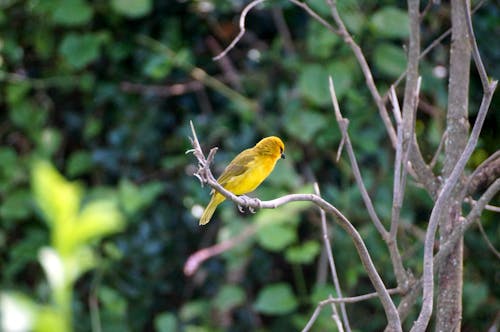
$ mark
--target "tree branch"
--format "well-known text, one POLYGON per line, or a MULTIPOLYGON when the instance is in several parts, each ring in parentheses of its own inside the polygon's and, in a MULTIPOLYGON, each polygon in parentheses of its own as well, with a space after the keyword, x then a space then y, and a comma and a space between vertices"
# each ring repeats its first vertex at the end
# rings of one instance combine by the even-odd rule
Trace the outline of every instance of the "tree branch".
POLYGON ((472 195, 480 188, 488 185, 496 179, 500 177, 500 150, 498 150, 480 164, 475 170, 468 178, 468 182, 466 187, 466 191, 468 195, 472 195))
POLYGON ((354 40, 346 28, 344 23, 339 14, 335 0, 326 0, 330 7, 332 16, 338 27, 338 35, 343 38, 345 43, 350 47, 358 62, 365 77, 366 84, 377 106, 380 115, 388 133, 392 145, 395 149, 397 142, 397 136, 383 99, 380 95, 375 84, 370 68, 362 51, 358 44, 354 40))
MULTIPOLYGON (((479 200, 476 203, 473 208, 460 226, 455 228, 445 243, 441 245, 439 250, 433 258, 433 265, 440 266, 444 260, 452 251, 455 247, 456 243, 462 238, 467 230, 479 217, 487 207, 489 202, 500 190, 500 179, 497 179, 483 194, 479 200)), ((419 293, 421 289, 423 280, 423 275, 419 280, 412 285, 410 291, 402 299, 398 307, 398 311, 403 322, 413 306, 419 297, 419 293)))
POLYGON ((397 331, 401 331, 401 325, 396 308, 387 290, 374 265, 368 250, 359 233, 342 213, 332 205, 315 194, 292 194, 268 201, 261 201, 257 199, 250 200, 243 197, 239 197, 222 187, 216 180, 209 168, 210 164, 201 149, 193 124, 191 123, 192 136, 191 140, 193 148, 185 153, 193 153, 198 160, 198 169, 195 176, 200 180, 202 184, 207 184, 225 197, 241 206, 256 208, 276 208, 282 205, 295 201, 310 201, 327 212, 333 215, 338 224, 347 232, 352 239, 364 267, 373 285, 379 296, 389 324, 392 330, 397 331))
POLYGON ((223 57, 240 41, 244 34, 245 34, 246 30, 245 24, 246 16, 250 10, 261 3, 265 1, 266 0, 254 0, 245 7, 242 12, 240 16, 239 22, 239 26, 240 30, 238 34, 226 48, 218 55, 214 57, 213 58, 214 61, 217 61, 223 57))
POLYGON ((445 182, 439 194, 431 214, 425 240, 424 251, 423 295, 423 302, 421 311, 417 320, 411 331, 425 331, 432 313, 433 301, 434 278, 433 253, 435 235, 440 215, 443 208, 453 192, 453 188, 457 185, 459 179, 462 174, 466 164, 473 152, 477 143, 493 94, 498 81, 491 81, 489 88, 484 94, 478 114, 469 139, 465 148, 449 177, 445 182))
MULTIPOLYGON (((351 297, 343 298, 333 298, 329 297, 328 299, 319 302, 313 314, 306 325, 302 331, 303 332, 309 331, 312 326, 319 315, 321 311, 326 305, 334 303, 342 303, 340 304, 349 303, 354 303, 369 300, 378 297, 378 293, 374 292, 376 293, 371 293, 363 295, 351 297)), ((397 288, 387 290, 389 294, 397 294, 401 291, 397 288)))
MULTIPOLYGON (((319 211, 320 211, 322 230, 323 239, 330 267, 330 270, 332 278, 336 291, 338 297, 342 298, 342 291, 340 285, 336 268, 333 256, 333 252, 331 247, 330 240, 328 234, 328 229, 326 219, 326 215, 324 210, 320 208, 319 211)), ((340 303, 342 318, 346 331, 351 331, 350 325, 344 303, 340 303)), ((315 181, 314 188, 316 195, 321 196, 319 186, 315 181)))

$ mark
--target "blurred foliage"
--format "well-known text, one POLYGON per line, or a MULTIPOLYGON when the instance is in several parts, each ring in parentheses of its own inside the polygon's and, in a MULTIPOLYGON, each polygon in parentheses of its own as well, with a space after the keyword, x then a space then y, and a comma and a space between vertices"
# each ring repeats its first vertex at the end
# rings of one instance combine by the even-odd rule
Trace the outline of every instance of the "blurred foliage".
POLYGON ((73 288, 76 281, 81 275, 97 265, 97 258, 91 247, 91 243, 107 235, 115 233, 123 228, 124 223, 115 201, 103 199, 91 201, 82 206, 83 191, 79 184, 67 182, 48 162, 36 161, 33 166, 31 181, 34 200, 40 209, 48 226, 51 237, 51 247, 43 247, 39 250, 38 259, 44 270, 50 289, 50 304, 38 304, 21 295, 5 293, 0 295, 1 328, 5 331, 35 331, 39 332, 60 331, 72 331, 72 306, 73 288))
MULTIPOLYGON (((298 330, 306 324, 317 303, 334 293, 325 266, 319 215, 311 205, 294 203, 276 210, 259 211, 256 215, 240 215, 231 203, 222 204, 209 227, 199 228, 197 218, 209 198, 209 189, 202 189, 192 175, 194 158, 184 153, 189 147, 189 120, 193 120, 204 149, 219 146, 212 170, 218 175, 235 154, 267 135, 280 135, 286 143, 287 156, 255 194, 266 200, 291 192, 311 192, 310 182, 318 179, 324 197, 342 211, 359 229, 387 286, 395 285, 388 252, 368 218, 346 158, 334 161, 340 137, 327 87, 327 76, 332 74, 344 116, 350 118, 349 130, 366 185, 383 222, 387 224, 391 212, 393 152, 358 64, 347 44, 288 1, 266 2, 247 15, 247 33, 227 57, 215 63, 212 59, 238 33, 238 19, 245 2, 224 0, 175 1, 131 0, 92 1, 84 0, 9 0, 0 2, 0 272, 2 287, 29 311, 31 303, 49 302, 51 291, 38 260, 38 252, 49 243, 62 252, 72 252, 68 241, 85 242, 94 236, 92 229, 54 236, 50 207, 76 210, 81 217, 110 212, 108 204, 117 205, 127 220, 123 232, 91 245, 101 258, 93 263, 93 269, 74 281, 72 304, 75 331, 143 331, 298 330), (40 158, 51 160, 65 176, 86 185, 88 194, 81 196, 80 185, 70 184, 61 202, 77 195, 74 203, 58 207, 45 184, 30 190, 30 164, 40 158), (188 256, 197 250, 235 236, 251 225, 258 225, 256 235, 224 254, 206 261, 192 278, 181 272, 188 256), (107 204, 74 209, 81 198, 84 204, 103 201, 107 204), (292 39, 283 33, 282 17, 292 39), (33 203, 40 198, 43 202, 39 211, 33 203)), ((377 2, 349 0, 338 2, 340 14, 364 52, 382 95, 404 69, 408 30, 405 3, 392 0, 377 2)), ((478 231, 473 229, 465 236, 464 330, 486 330, 494 319, 499 305, 498 267, 478 231)), ((416 129, 424 158, 430 161, 444 131, 447 94, 446 70, 450 40, 446 39, 421 61, 422 94, 416 129)), ((432 203, 427 194, 410 181, 404 204, 399 242, 407 267, 420 274, 422 250, 420 232, 426 225, 432 203)), ((350 240, 342 230, 332 226, 330 236, 344 294, 357 295, 373 291, 350 240)), ((493 77, 500 77, 499 8, 488 1, 474 16, 476 34, 488 73, 493 77)), ((379 302, 375 300, 347 306, 353 329, 366 331, 380 331, 386 322, 379 302)), ((422 21, 422 47, 428 45, 449 27, 449 3, 434 4, 422 21)), ((488 116, 482 138, 470 164, 470 170, 499 148, 496 130, 500 115, 492 111, 488 116)), ((483 96, 479 79, 472 68, 470 103, 471 121, 483 96)), ((484 213, 483 226, 498 249, 499 236, 494 213, 484 213)), ((319 331, 335 328, 326 308, 313 327, 319 331)), ((329 20, 330 11, 324 0, 306 1, 322 16, 329 20)), ((499 109, 498 92, 490 109, 499 109)), ((57 313, 47 310, 48 325, 57 313)), ((104 229, 98 218, 88 217, 104 229)), ((437 173, 443 160, 438 158, 437 173)), ((402 96, 403 85, 396 90, 402 96)))

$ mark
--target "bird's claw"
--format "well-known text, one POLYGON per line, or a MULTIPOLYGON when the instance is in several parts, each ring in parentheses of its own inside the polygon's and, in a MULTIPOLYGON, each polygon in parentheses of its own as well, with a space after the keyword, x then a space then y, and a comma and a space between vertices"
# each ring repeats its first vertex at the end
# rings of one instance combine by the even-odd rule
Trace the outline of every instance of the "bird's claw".
MULTIPOLYGON (((254 214, 255 212, 256 214, 256 210, 254 207, 250 206, 250 204, 258 206, 260 206, 260 202, 257 198, 253 198, 243 195, 238 197, 244 200, 245 205, 250 213, 254 214)), ((242 213, 244 213, 244 207, 240 205, 238 205, 238 210, 242 213)))

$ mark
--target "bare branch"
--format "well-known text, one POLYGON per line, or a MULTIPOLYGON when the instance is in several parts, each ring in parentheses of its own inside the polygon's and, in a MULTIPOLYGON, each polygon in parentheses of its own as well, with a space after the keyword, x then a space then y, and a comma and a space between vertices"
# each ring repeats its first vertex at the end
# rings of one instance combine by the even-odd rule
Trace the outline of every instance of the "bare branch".
MULTIPOLYGON (((469 213, 464 222, 460 226, 455 228, 445 243, 441 245, 439 250, 433 259, 433 265, 440 266, 445 258, 452 252, 456 244, 463 236, 467 230, 479 217, 489 204, 487 204, 500 190, 500 179, 497 179, 483 194, 479 200, 475 202, 473 209, 469 213)), ((410 308, 414 305, 419 297, 419 293, 422 286, 423 276, 412 285, 410 291, 402 299, 398 307, 398 311, 401 317, 401 320, 404 320, 410 312, 410 308)))
MULTIPOLYGON (((409 283, 409 280, 403 265, 401 256, 397 247, 396 236, 395 228, 391 225, 391 232, 395 232, 393 236, 388 232, 382 224, 376 213, 375 209, 364 184, 356 159, 350 139, 347 130, 347 120, 343 118, 340 109, 336 96, 332 77, 330 75, 329 80, 329 87, 337 122, 342 133, 343 141, 345 141, 346 148, 355 179, 362 196, 364 203, 375 226, 388 246, 394 270, 398 283, 398 287, 403 288, 408 287, 409 283)), ((401 190, 399 183, 398 185, 398 190, 401 190)), ((398 215, 396 219, 400 219, 398 215)), ((400 143, 396 148, 401 145, 400 143)))
POLYGON ((336 95, 333 80, 331 76, 329 76, 329 88, 336 119, 342 134, 342 141, 344 141, 354 176, 361 193, 364 202, 372 221, 384 240, 389 236, 387 231, 378 217, 372 202, 367 191, 362 178, 347 130, 348 120, 342 117, 342 116, 336 95))
MULTIPOLYGON (((309 331, 312 326, 319 315, 321 311, 326 305, 334 303, 354 303, 369 300, 378 297, 378 293, 376 292, 358 296, 343 298, 334 298, 330 297, 327 299, 319 302, 313 314, 309 320, 306 326, 302 331, 303 332, 309 331)), ((390 294, 397 294, 401 291, 397 288, 393 288, 386 291, 390 294)))
MULTIPOLYGON (((476 222, 480 231, 481 235, 482 235, 485 242, 490 250, 497 258, 498 259, 500 259, 500 253, 494 246, 489 239, 480 221, 478 220, 476 220, 476 222)), ((485 209, 487 208, 485 205, 485 209)))
POLYGON ((400 288, 404 291, 409 287, 409 278, 404 268, 399 250, 397 244, 397 232, 399 225, 400 213, 404 197, 406 182, 406 167, 409 153, 409 149, 405 151, 404 156, 403 155, 403 125, 401 117, 401 111, 399 107, 399 103, 395 94, 395 90, 391 87, 391 101, 393 105, 394 114, 398 114, 397 131, 398 139, 396 149, 395 165, 393 191, 393 197, 391 223, 389 235, 387 242, 393 265, 394 272, 397 280, 398 286, 400 288))
POLYGON ((472 55, 481 80, 484 93, 490 89, 491 85, 483 63, 480 54, 474 32, 472 24, 471 12, 470 7, 469 0, 463 0, 462 3, 464 7, 465 13, 465 17, 469 34, 469 41, 471 45, 472 49, 472 55))
POLYGON ((191 127, 193 136, 191 139, 194 149, 190 150, 198 158, 198 171, 196 172, 208 185, 228 199, 242 206, 254 208, 275 208, 288 203, 296 201, 310 201, 327 212, 333 215, 338 224, 347 232, 352 239, 362 263, 375 289, 378 293, 390 327, 395 331, 401 331, 401 325, 397 310, 383 282, 374 265, 368 250, 358 231, 352 225, 348 219, 337 209, 332 205, 320 197, 314 194, 294 194, 286 195, 276 199, 267 201, 261 201, 257 199, 248 200, 243 197, 239 197, 227 190, 218 183, 211 172, 209 166, 202 152, 193 126, 191 121, 191 127))
POLYGON ((242 12, 240 16, 239 25, 240 30, 238 34, 232 41, 229 46, 228 46, 218 55, 212 58, 215 62, 216 61, 220 59, 226 55, 238 42, 243 36, 246 30, 245 24, 246 16, 250 10, 259 4, 265 1, 266 0, 254 0, 245 7, 242 12))
POLYGON ((313 18, 332 32, 336 34, 340 34, 338 33, 340 32, 331 25, 329 23, 310 8, 307 3, 297 0, 289 0, 289 1, 298 6, 302 8, 308 14, 313 18))
POLYGON ((440 154, 444 146, 445 141, 447 137, 447 131, 445 131, 442 136, 440 140, 439 144, 433 157, 429 165, 429 166, 432 170, 434 168, 440 154))
POLYGON ((473 152, 477 143, 493 94, 498 81, 492 81, 489 86, 489 89, 484 93, 480 108, 470 136, 466 146, 458 161, 455 165, 439 194, 434 207, 432 211, 428 226, 424 248, 424 262, 423 285, 423 302, 421 311, 417 320, 411 331, 424 331, 428 324, 432 312, 433 302, 434 277, 433 254, 435 235, 440 214, 447 201, 451 195, 462 174, 466 164, 473 152))
POLYGON ((339 36, 343 38, 345 43, 350 47, 358 62, 365 77, 366 84, 377 106, 380 115, 388 133, 392 146, 395 147, 397 142, 397 136, 384 102, 379 93, 376 86, 369 66, 361 49, 351 36, 339 14, 335 0, 326 0, 330 7, 333 19, 339 28, 338 31, 339 36))
MULTIPOLYGON (((342 292, 339 281, 334 260, 333 256, 333 252, 331 247, 326 219, 326 215, 324 209, 319 209, 321 218, 322 230, 323 239, 329 263, 332 280, 334 284, 336 291, 338 297, 342 298, 342 292)), ((340 304, 341 309, 342 317, 346 331, 351 331, 351 330, 346 310, 344 302, 340 304)), ((314 183, 314 188, 316 195, 321 196, 319 187, 318 182, 314 183)), ((334 306, 334 312, 336 309, 334 306)))
POLYGON ((500 150, 498 150, 489 157, 478 166, 475 170, 468 178, 468 182, 466 188, 467 194, 471 195, 477 191, 481 187, 490 183, 496 179, 500 177, 500 150))

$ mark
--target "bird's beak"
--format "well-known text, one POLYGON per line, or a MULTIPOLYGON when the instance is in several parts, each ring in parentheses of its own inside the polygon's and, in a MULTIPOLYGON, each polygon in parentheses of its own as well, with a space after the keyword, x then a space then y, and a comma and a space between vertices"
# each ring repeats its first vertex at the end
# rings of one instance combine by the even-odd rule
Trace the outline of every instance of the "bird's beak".
POLYGON ((281 159, 286 159, 286 157, 284 153, 281 153, 281 159))

